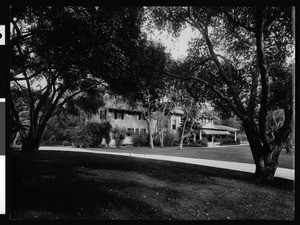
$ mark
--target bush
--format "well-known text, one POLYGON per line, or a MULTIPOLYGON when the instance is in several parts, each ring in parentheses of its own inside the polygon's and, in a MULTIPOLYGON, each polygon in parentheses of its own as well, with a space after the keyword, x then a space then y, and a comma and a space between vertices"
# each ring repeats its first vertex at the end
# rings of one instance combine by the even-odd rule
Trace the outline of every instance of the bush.
POLYGON ((203 137, 200 141, 200 146, 204 146, 207 147, 208 146, 208 142, 207 138, 203 137))
POLYGON ((160 146, 160 141, 158 136, 154 138, 153 141, 154 146, 160 146))
POLYGON ((247 141, 247 137, 245 133, 241 133, 237 134, 237 139, 239 139, 241 141, 247 141))
POLYGON ((90 145, 92 141, 90 135, 84 130, 86 129, 77 129, 73 132, 72 141, 74 145, 74 146, 82 148, 83 147, 85 147, 90 146, 90 145))
POLYGON ((107 143, 108 139, 110 143, 110 139, 109 134, 111 130, 111 128, 112 128, 110 123, 108 122, 99 123, 97 122, 89 122, 84 128, 85 131, 89 134, 91 138, 90 147, 99 147, 102 143, 102 139, 105 138, 107 143))
POLYGON ((167 147, 174 146, 174 143, 176 139, 176 136, 168 131, 167 130, 164 134, 164 146, 167 147))
POLYGON ((126 134, 127 133, 125 129, 121 129, 117 127, 112 131, 113 135, 113 138, 115 141, 116 148, 121 148, 124 138, 125 140, 126 134))
POLYGON ((133 146, 136 147, 145 146, 149 145, 149 136, 146 134, 135 134, 132 139, 133 146))
POLYGON ((230 137, 226 137, 228 138, 219 138, 218 141, 220 142, 220 146, 224 145, 225 144, 240 144, 240 141, 237 137, 237 141, 234 141, 234 138, 230 137))
POLYGON ((63 141, 62 145, 63 143, 63 146, 71 146, 72 144, 71 143, 67 141, 63 141))
POLYGON ((105 138, 106 145, 110 145, 109 144, 111 140, 110 134, 109 136, 108 134, 105 138))
MULTIPOLYGON (((164 135, 163 143, 165 147, 169 147, 174 146, 175 140, 176 140, 176 136, 168 131, 166 131, 165 130, 164 135)), ((160 146, 160 141, 158 136, 156 136, 153 140, 154 146, 160 146)))

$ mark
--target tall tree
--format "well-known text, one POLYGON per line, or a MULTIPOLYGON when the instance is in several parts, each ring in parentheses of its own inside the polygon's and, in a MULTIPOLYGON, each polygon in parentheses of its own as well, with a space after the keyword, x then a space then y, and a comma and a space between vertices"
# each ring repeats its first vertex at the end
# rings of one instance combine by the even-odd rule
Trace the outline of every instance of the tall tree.
POLYGON ((177 75, 162 71, 166 75, 185 80, 193 80, 199 91, 211 99, 215 104, 234 112, 242 122, 248 139, 256 167, 255 176, 261 180, 273 179, 278 163, 278 159, 284 142, 292 130, 293 105, 292 82, 286 82, 282 106, 285 116, 284 122, 280 129, 275 133, 273 139, 267 138, 266 125, 267 114, 270 109, 270 87, 273 78, 270 70, 276 65, 280 67, 286 67, 285 60, 292 55, 294 43, 292 35, 292 7, 273 7, 238 7, 234 8, 226 7, 155 7, 149 8, 153 20, 159 28, 167 27, 176 34, 187 24, 200 33, 198 38, 194 39, 190 46, 189 55, 185 62, 189 66, 185 73, 177 75))
POLYGON ((101 98, 101 88, 113 86, 118 77, 125 76, 125 68, 130 65, 131 58, 134 54, 137 44, 140 38, 141 8, 113 8, 91 7, 78 7, 44 6, 42 7, 12 7, 10 20, 12 27, 10 52, 11 50, 11 91, 10 106, 13 118, 21 136, 23 152, 33 152, 38 150, 44 130, 49 119, 63 107, 80 107, 89 112, 95 112, 102 103, 101 98), (22 103, 29 111, 28 116, 29 128, 25 129, 20 119, 17 104, 19 92, 22 96, 22 103))
POLYGON ((124 78, 126 79, 120 78, 115 83, 114 91, 132 104, 135 105, 141 109, 148 126, 149 138, 149 144, 151 149, 154 149, 153 141, 154 137, 153 124, 157 122, 157 112, 161 107, 161 101, 165 96, 167 92, 167 86, 169 78, 165 77, 151 65, 156 65, 156 68, 163 70, 167 67, 169 60, 169 55, 165 53, 165 48, 160 44, 143 39, 139 45, 140 50, 136 52, 136 56, 132 63, 132 67, 127 70, 127 74, 130 74, 124 78))

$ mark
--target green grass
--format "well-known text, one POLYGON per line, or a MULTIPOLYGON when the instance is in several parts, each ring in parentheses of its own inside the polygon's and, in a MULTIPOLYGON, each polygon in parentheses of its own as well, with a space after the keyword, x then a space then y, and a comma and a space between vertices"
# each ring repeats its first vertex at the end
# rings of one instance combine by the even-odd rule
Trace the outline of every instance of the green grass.
POLYGON ((10 209, 11 219, 134 219, 172 219, 195 220, 258 219, 287 220, 294 220, 294 185, 292 181, 276 178, 274 182, 267 185, 262 185, 250 180, 250 175, 246 173, 201 166, 129 157, 75 152, 41 151, 35 154, 24 154, 19 151, 12 151, 10 157, 10 209))
MULTIPOLYGON (((148 147, 140 147, 124 146, 120 149, 112 148, 107 148, 93 149, 94 150, 106 151, 115 152, 121 152, 141 154, 148 154, 163 155, 183 157, 196 158, 216 160, 237 162, 244 163, 254 163, 250 148, 249 146, 242 145, 240 146, 230 146, 218 148, 196 147, 184 147, 182 150, 178 150, 177 147, 168 147, 161 149, 159 146, 152 150, 148 147)), ((287 154, 284 149, 280 154, 279 161, 279 167, 281 167, 290 169, 294 169, 294 152, 287 154)), ((87 149, 91 149, 93 148, 89 148, 87 149)))

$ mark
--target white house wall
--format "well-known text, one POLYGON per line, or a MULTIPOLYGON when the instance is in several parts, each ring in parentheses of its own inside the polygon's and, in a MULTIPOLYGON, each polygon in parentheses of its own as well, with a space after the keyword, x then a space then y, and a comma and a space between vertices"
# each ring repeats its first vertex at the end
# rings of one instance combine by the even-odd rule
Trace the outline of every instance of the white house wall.
POLYGON ((168 122, 168 130, 172 133, 178 135, 178 129, 181 124, 181 116, 175 115, 171 115, 170 117, 169 115, 168 122), (173 127, 175 120, 176 122, 176 129, 173 129, 173 127))
MULTIPOLYGON (((115 119, 114 117, 114 113, 112 112, 107 112, 107 114, 106 121, 110 122, 113 128, 117 127, 122 128, 126 128, 124 129, 128 130, 128 128, 139 129, 146 129, 147 132, 148 130, 148 128, 146 120, 140 119, 139 121, 139 116, 137 115, 130 115, 126 113, 124 113, 124 119, 115 119)), ((106 120, 100 120, 100 116, 98 115, 94 115, 88 120, 90 121, 99 122, 103 122, 106 120)), ((156 121, 154 120, 152 120, 150 126, 152 130, 153 131, 154 131, 156 123, 156 121)))
MULTIPOLYGON (((141 129, 145 129, 147 133, 148 132, 148 128, 146 120, 142 119, 139 119, 139 115, 138 114, 130 115, 126 113, 124 113, 124 119, 115 119, 114 112, 110 112, 106 110, 106 119, 100 119, 100 113, 91 116, 88 120, 88 121, 99 122, 109 121, 113 128, 117 127, 121 128, 125 128, 128 132, 128 128, 134 129, 134 133, 138 128, 141 133, 141 129)), ((171 133, 176 134, 178 134, 178 127, 180 126, 181 120, 181 116, 176 115, 172 115, 170 116, 169 116, 167 124, 168 124, 168 129, 171 133), (176 129, 173 129, 173 125, 176 120, 176 129)), ((156 125, 157 121, 153 119, 152 118, 150 125, 151 129, 154 133, 156 125)), ((123 143, 125 144, 129 144, 131 143, 131 139, 132 137, 127 136, 124 141, 123 143)), ((114 145, 114 140, 111 140, 111 141, 110 145, 114 145)), ((100 109, 98 110, 105 110, 104 108, 100 109)))

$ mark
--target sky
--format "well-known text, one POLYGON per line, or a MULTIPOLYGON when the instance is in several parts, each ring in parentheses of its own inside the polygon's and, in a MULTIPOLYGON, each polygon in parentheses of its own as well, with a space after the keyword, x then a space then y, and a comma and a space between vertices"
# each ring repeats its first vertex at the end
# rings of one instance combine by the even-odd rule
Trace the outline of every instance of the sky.
POLYGON ((142 29, 142 30, 147 33, 147 36, 149 40, 161 42, 166 48, 166 52, 171 53, 172 58, 175 59, 180 59, 186 57, 188 53, 187 51, 188 47, 188 42, 193 38, 198 37, 198 34, 189 27, 187 27, 187 28, 183 30, 178 38, 173 37, 173 36, 166 31, 161 32, 157 30, 151 30, 154 32, 151 32, 145 29, 146 28, 142 29))

